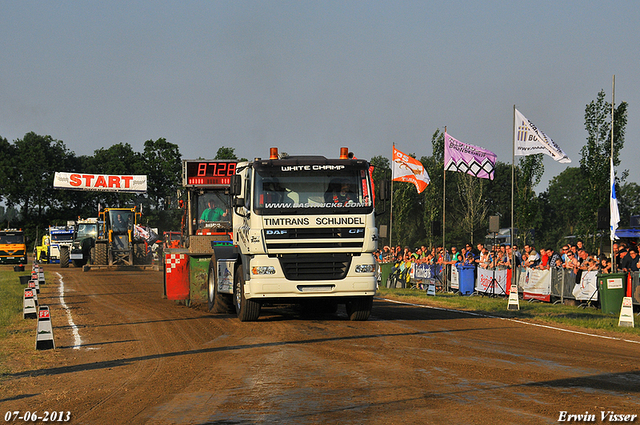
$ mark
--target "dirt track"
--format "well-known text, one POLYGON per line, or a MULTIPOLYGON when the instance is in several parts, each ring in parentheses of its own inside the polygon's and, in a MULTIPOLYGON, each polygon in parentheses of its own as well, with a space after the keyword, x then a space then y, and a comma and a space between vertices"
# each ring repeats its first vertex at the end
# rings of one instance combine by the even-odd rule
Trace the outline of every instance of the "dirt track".
POLYGON ((20 371, 0 382, 0 414, 10 411, 71 411, 73 424, 135 424, 348 423, 557 423, 560 413, 596 415, 596 423, 601 423, 601 411, 640 415, 640 344, 567 332, 510 321, 376 300, 369 322, 348 322, 342 305, 334 317, 302 318, 293 307, 267 308, 257 323, 242 323, 233 317, 211 315, 203 309, 184 307, 162 298, 162 272, 129 273, 44 267, 61 277, 42 288, 41 303, 50 306, 58 349, 50 351, 52 365, 20 371), (80 340, 76 339, 60 301, 60 284, 80 340))

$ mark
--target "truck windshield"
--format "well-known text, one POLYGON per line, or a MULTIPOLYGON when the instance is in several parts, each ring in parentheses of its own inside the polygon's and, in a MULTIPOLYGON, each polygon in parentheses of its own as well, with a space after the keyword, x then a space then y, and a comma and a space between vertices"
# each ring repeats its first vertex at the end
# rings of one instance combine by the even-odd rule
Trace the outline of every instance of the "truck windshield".
POLYGON ((129 229, 133 229, 134 217, 134 212, 129 210, 109 210, 108 213, 108 217, 110 222, 111 228, 115 233, 126 233, 129 229))
POLYGON ((77 235, 78 238, 83 238, 90 237, 96 239, 97 237, 97 224, 78 224, 78 228, 77 235))
POLYGON ((332 164, 315 164, 299 166, 256 166, 254 178, 253 203, 254 208, 257 214, 317 213, 324 213, 328 211, 348 213, 367 213, 372 210, 373 204, 370 185, 368 168, 361 164, 355 166, 332 164))
POLYGON ((24 244, 24 238, 23 234, 0 234, 0 244, 24 244))
POLYGON ((230 196, 223 191, 213 191, 209 192, 206 192, 198 196, 197 203, 198 228, 211 227, 217 227, 219 224, 230 223, 231 217, 229 213, 230 207, 230 196))

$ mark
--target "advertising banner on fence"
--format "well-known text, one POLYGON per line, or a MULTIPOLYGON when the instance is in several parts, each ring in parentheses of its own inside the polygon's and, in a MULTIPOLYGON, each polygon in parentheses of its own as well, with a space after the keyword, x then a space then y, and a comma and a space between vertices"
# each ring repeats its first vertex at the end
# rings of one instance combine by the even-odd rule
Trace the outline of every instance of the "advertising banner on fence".
POLYGON ((451 289, 459 290, 459 283, 460 282, 459 277, 459 273, 458 268, 454 265, 451 269, 451 289))
POLYGON ((500 295, 506 295, 507 281, 507 269, 499 270, 489 270, 479 267, 477 270, 477 277, 475 290, 478 292, 500 295), (492 282, 495 274, 495 282, 492 282))
POLYGON ((598 271, 589 271, 587 272, 583 272, 579 284, 576 284, 573 290, 573 294, 576 300, 585 301, 598 301, 597 272, 598 271))
POLYGON ((432 271, 433 266, 432 266, 428 264, 415 264, 414 267, 415 275, 415 279, 426 279, 433 278, 435 277, 432 271))
POLYGON ((57 189, 95 191, 124 192, 131 193, 145 193, 147 190, 147 175, 109 175, 59 172, 55 172, 53 187, 57 189))
POLYGON ((530 299, 536 299, 542 301, 550 302, 551 296, 551 272, 549 269, 545 270, 527 268, 520 274, 519 287, 522 288, 523 294, 523 299, 527 300, 530 299))

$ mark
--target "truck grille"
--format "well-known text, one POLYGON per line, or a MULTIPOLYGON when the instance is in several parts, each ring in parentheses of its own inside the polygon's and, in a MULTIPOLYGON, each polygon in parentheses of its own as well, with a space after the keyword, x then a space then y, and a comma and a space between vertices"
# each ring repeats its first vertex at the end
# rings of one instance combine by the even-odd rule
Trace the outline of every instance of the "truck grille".
POLYGON ((320 248, 352 248, 358 250, 362 248, 364 239, 365 228, 355 228, 303 228, 281 229, 265 229, 265 235, 266 245, 269 250, 287 249, 320 248))
POLYGON ((289 280, 337 280, 345 278, 350 266, 352 256, 348 254, 287 254, 279 256, 280 264, 285 276, 289 280))
POLYGON ((4 249, 0 250, 0 256, 24 256, 26 252, 22 249, 17 249, 13 250, 9 249, 4 249))

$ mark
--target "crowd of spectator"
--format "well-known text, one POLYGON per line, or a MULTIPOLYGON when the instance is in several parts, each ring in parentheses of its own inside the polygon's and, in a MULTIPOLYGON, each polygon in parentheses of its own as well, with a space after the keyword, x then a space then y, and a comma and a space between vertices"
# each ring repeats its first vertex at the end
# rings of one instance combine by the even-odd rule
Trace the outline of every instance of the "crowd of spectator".
MULTIPOLYGON (((491 249, 487 249, 482 243, 477 244, 475 250, 469 243, 459 250, 454 245, 448 250, 441 246, 430 249, 424 246, 412 250, 408 247, 403 248, 399 245, 395 247, 385 246, 376 252, 376 259, 380 262, 393 262, 398 267, 410 267, 411 263, 434 265, 460 264, 465 265, 475 265, 486 269, 499 268, 511 268, 513 265, 538 269, 567 269, 573 272, 579 280, 582 272, 595 270, 601 273, 609 273, 613 272, 611 259, 602 254, 598 255, 590 254, 586 249, 582 241, 578 240, 575 244, 568 243, 562 246, 561 252, 556 252, 551 248, 542 248, 538 250, 531 244, 524 245, 521 252, 516 245, 512 246, 508 244, 494 245, 491 249)), ((617 271, 631 272, 640 270, 640 258, 637 245, 630 246, 625 243, 616 243, 612 246, 617 271)))

